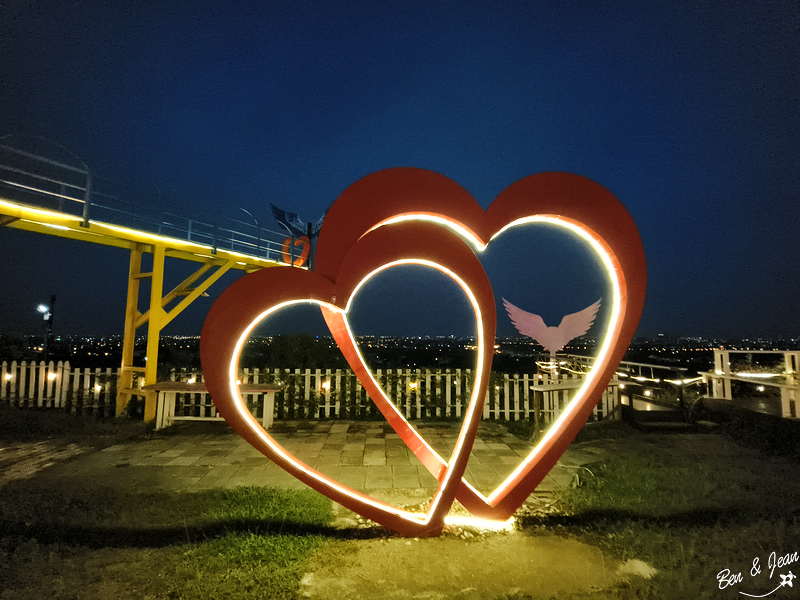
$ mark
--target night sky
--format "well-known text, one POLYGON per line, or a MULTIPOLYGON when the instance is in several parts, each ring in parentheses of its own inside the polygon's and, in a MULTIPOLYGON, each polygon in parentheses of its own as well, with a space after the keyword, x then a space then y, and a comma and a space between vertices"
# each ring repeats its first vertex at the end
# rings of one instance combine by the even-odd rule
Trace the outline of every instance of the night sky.
MULTIPOLYGON (((798 257, 800 167, 800 5, 795 0, 747 2, 464 2, 460 3, 184 2, 49 2, 12 0, 0 4, 0 134, 22 133, 48 137, 82 158, 96 175, 138 190, 140 202, 179 208, 192 216, 243 216, 242 207, 272 228, 269 202, 314 221, 349 184, 374 171, 395 166, 423 167, 443 174, 465 187, 484 206, 513 181, 540 171, 566 171, 590 177, 613 192, 628 208, 640 229, 648 261, 648 298, 638 335, 800 337, 798 257)), ((126 251, 0 229, 0 333, 39 333, 42 324, 35 305, 56 294, 55 334, 122 334, 128 256, 126 251)), ((556 324, 565 313, 583 309, 608 292, 592 258, 559 232, 531 228, 487 251, 485 262, 497 295, 556 324)), ((469 333, 472 328, 465 303, 450 282, 416 267, 372 282, 358 299, 353 318, 357 333, 440 335, 469 333)), ((212 300, 225 287, 217 284, 212 294, 174 322, 165 332, 197 334, 212 300)), ((499 311, 501 336, 514 331, 499 311)), ((172 277, 179 281, 187 266, 175 264, 172 277)))

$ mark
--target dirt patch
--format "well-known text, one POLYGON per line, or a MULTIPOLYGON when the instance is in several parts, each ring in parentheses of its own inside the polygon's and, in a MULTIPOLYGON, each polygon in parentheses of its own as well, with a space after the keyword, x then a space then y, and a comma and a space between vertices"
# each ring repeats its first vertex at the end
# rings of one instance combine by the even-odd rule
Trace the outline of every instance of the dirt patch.
POLYGON ((332 559, 322 553, 316 554, 300 586, 300 597, 320 600, 392 598, 458 599, 463 600, 493 598, 511 594, 540 596, 604 589, 619 581, 619 563, 593 546, 549 533, 533 534, 521 532, 485 536, 469 542, 453 537, 409 540, 394 538, 353 542, 351 551, 332 559))

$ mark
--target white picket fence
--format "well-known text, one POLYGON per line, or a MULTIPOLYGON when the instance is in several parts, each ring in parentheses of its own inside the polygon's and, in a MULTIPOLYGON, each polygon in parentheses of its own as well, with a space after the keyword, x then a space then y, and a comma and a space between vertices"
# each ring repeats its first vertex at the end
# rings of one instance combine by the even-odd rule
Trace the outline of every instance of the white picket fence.
POLYGON ((55 363, 16 361, 9 363, 4 361, 0 367, 0 403, 23 407, 55 408, 83 414, 95 414, 99 416, 113 416, 115 408, 116 383, 119 375, 119 369, 73 369, 68 361, 55 363))
MULTIPOLYGON (((111 416, 115 408, 116 383, 121 371, 109 369, 71 369, 69 363, 3 363, 0 373, 0 402, 21 406, 32 406, 111 416)), ((341 369, 243 369, 240 373, 241 383, 278 383, 285 389, 275 394, 275 419, 380 419, 380 414, 353 372, 341 369)), ((460 419, 469 400, 473 379, 472 370, 393 369, 375 371, 376 379, 408 420, 460 419)), ((583 382, 583 376, 565 372, 556 378, 545 375, 491 373, 483 419, 514 421, 530 419, 543 429, 555 420, 583 382)), ((208 393, 175 393, 174 416, 184 418, 212 418, 218 416, 208 393)), ((612 381, 599 400, 593 414, 595 420, 618 417, 619 395, 618 382, 612 381)), ((173 381, 202 381, 201 373, 181 370, 172 372, 173 381)), ((254 406, 259 403, 254 398, 244 398, 254 406)))
MULTIPOLYGON (((273 383, 285 386, 284 391, 275 394, 275 419, 381 419, 380 413, 354 374, 350 370, 294 369, 245 369, 240 372, 240 383, 273 383)), ((473 377, 472 370, 393 369, 375 371, 376 379, 405 417, 410 420, 439 419, 460 419, 471 395, 473 377)), ((523 419, 533 421, 543 429, 555 420, 583 382, 582 376, 566 372, 556 379, 545 375, 491 373, 483 419, 514 421, 523 419)), ((208 395, 199 393, 176 394, 174 416, 185 418, 207 418, 216 416, 216 411, 208 395)), ((613 380, 594 408, 592 419, 619 418, 619 383, 613 380)), ((172 379, 178 381, 201 380, 201 374, 181 369, 173 374, 172 379)), ((255 409, 258 405, 256 398, 245 397, 247 404, 255 409)))

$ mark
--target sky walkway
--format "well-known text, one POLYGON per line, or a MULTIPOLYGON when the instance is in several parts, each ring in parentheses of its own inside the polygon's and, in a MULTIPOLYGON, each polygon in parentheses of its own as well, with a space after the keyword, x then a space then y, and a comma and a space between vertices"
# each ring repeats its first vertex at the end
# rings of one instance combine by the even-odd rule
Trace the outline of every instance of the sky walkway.
POLYGON ((245 209, 240 209, 253 223, 232 218, 198 219, 168 211, 169 201, 157 194, 146 204, 138 204, 114 192, 112 184, 95 177, 84 162, 64 148, 45 140, 5 136, 0 139, 0 226, 127 249, 130 253, 121 378, 116 413, 124 411, 133 396, 145 396, 145 422, 154 421, 156 413, 156 394, 140 388, 156 383, 159 340, 162 329, 228 271, 239 270, 250 272, 293 262, 297 251, 293 241, 284 234, 264 229, 245 209), (174 258, 198 263, 197 269, 171 290, 164 290, 165 258, 174 258), (133 365, 136 331, 147 326, 147 346, 145 366, 133 365))
POLYGON ((211 256, 236 256, 249 267, 267 266, 271 263, 283 264, 283 250, 286 234, 263 228, 245 209, 238 209, 247 221, 237 218, 216 216, 212 220, 183 215, 178 207, 156 191, 148 194, 133 191, 134 200, 125 197, 116 184, 93 176, 84 163, 63 151, 67 156, 54 158, 39 155, 7 144, 0 137, 0 223, 6 226, 113 246, 129 248, 136 243, 167 242, 173 246, 170 251, 186 258, 195 254, 200 258, 211 256))

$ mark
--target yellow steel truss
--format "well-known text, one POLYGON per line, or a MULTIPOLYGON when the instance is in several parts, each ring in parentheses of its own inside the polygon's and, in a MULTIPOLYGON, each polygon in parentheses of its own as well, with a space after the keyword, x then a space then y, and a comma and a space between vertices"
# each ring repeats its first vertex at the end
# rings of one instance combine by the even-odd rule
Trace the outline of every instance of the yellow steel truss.
POLYGON ((122 357, 122 373, 117 396, 117 414, 124 412, 133 396, 145 397, 144 422, 149 423, 155 420, 157 392, 144 392, 139 388, 157 383, 158 350, 161 330, 230 269, 250 271, 284 264, 278 262, 241 253, 219 249, 189 241, 163 236, 102 222, 90 221, 86 227, 81 218, 67 214, 28 206, 0 198, 0 225, 39 233, 129 249, 130 259, 122 357), (191 275, 165 295, 164 290, 165 260, 168 257, 192 261, 201 264, 191 275), (136 331, 147 324, 146 367, 133 367, 136 331), (140 281, 150 279, 150 291, 146 312, 140 313, 140 281), (152 254, 152 271, 142 272, 142 258, 144 254, 152 254), (135 372, 144 373, 137 386, 133 386, 133 376, 135 372))

